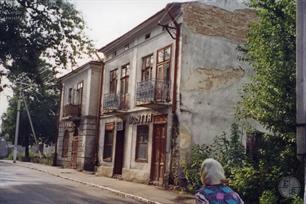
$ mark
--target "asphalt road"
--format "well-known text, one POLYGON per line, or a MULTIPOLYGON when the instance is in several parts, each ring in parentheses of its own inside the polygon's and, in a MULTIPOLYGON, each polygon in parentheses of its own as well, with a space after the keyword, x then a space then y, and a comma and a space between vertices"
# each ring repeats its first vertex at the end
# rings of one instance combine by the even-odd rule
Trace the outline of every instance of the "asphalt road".
POLYGON ((122 198, 110 192, 84 185, 76 182, 70 181, 33 170, 26 168, 7 164, 0 161, 0 203, 3 204, 72 204, 124 204, 140 203, 141 202, 126 198, 122 198))

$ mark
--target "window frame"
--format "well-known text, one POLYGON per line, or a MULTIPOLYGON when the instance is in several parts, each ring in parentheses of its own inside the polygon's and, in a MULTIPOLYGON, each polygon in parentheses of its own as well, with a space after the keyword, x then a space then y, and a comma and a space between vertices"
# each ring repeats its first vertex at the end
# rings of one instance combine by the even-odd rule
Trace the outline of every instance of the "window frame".
POLYGON ((70 137, 69 132, 70 131, 66 130, 64 132, 62 146, 62 158, 66 158, 68 157, 69 147, 69 141, 70 137))
POLYGON ((135 155, 135 161, 138 162, 147 163, 148 161, 148 153, 149 139, 149 135, 150 129, 149 125, 145 124, 142 124, 137 126, 136 137, 135 155), (146 158, 139 158, 139 154, 138 156, 139 150, 139 145, 141 144, 146 144, 146 158), (140 138, 139 131, 140 128, 144 128, 148 129, 145 131, 147 131, 146 142, 140 141, 139 142, 140 138))
POLYGON ((73 88, 69 88, 68 91, 68 104, 73 104, 73 88))
POLYGON ((115 94, 117 93, 118 77, 118 68, 111 70, 110 73, 109 89, 109 93, 111 94, 115 94), (114 86, 113 84, 114 82, 114 86))
POLYGON ((120 95, 125 95, 129 93, 129 81, 130 67, 130 63, 128 63, 121 66, 120 88, 120 95), (123 82, 124 80, 124 86, 125 84, 124 91, 122 90, 123 82), (124 72, 123 74, 123 70, 125 70, 124 72))
POLYGON ((154 57, 153 53, 150 54, 143 57, 142 58, 141 75, 141 81, 148 81, 152 80, 153 71, 154 61, 154 57), (143 74, 147 72, 148 70, 149 72, 149 78, 147 79, 144 78, 145 75, 143 74), (147 66, 147 59, 149 59, 151 61, 149 66, 147 66))
POLYGON ((112 123, 109 123, 105 124, 104 138, 103 151, 103 161, 108 162, 112 162, 113 153, 113 149, 114 135, 114 124, 112 123), (112 147, 109 149, 111 149, 110 154, 108 157, 105 157, 106 150, 105 150, 106 148, 104 147, 108 146, 112 147), (112 139, 111 137, 110 143, 106 144, 106 135, 108 135, 107 132, 110 133, 111 133, 112 139), (112 126, 112 128, 107 128, 108 124, 110 126, 112 126))
MULTIPOLYGON (((163 73, 165 74, 165 66, 168 65, 168 68, 167 78, 162 80, 166 81, 170 81, 171 77, 171 72, 172 54, 172 44, 171 44, 157 50, 156 55, 156 67, 155 65, 156 71, 156 77, 155 75, 156 80, 160 80, 162 79, 158 79, 158 67, 162 66, 164 70, 163 70, 164 72, 163 73), (159 54, 160 52, 164 52, 163 55, 163 60, 161 61, 159 61, 159 54), (169 58, 170 59, 166 59, 166 54, 165 54, 167 49, 170 49, 169 58)), ((163 76, 165 77, 165 75, 163 76)))
POLYGON ((85 82, 81 81, 77 83, 77 91, 76 89, 77 95, 77 101, 78 99, 77 103, 78 101, 77 105, 79 105, 81 109, 83 102, 83 91, 84 83, 85 82))

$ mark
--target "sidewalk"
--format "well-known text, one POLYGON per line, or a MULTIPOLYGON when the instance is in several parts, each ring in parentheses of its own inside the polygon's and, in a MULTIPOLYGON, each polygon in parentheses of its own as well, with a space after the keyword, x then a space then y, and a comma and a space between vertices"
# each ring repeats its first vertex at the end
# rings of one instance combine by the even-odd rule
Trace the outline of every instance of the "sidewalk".
POLYGON ((81 172, 71 169, 67 169, 39 164, 24 162, 18 162, 14 164, 9 160, 0 160, 7 163, 28 168, 53 175, 59 177, 69 180, 81 183, 104 190, 109 191, 123 197, 127 197, 141 201, 145 203, 156 204, 172 204, 176 203, 185 204, 194 204, 195 202, 193 196, 188 194, 182 193, 178 193, 161 189, 161 188, 155 186, 129 182, 111 178, 99 176, 96 176, 92 174, 81 172))

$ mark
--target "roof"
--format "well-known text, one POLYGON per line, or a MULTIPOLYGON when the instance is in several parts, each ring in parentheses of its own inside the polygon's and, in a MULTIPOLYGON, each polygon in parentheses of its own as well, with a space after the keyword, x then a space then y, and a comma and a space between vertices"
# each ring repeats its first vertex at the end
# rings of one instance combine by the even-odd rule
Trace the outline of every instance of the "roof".
POLYGON ((58 77, 58 81, 61 81, 79 72, 84 69, 89 65, 102 65, 103 62, 95 61, 90 61, 84 64, 72 71, 59 78, 58 77))
POLYGON ((103 52, 104 54, 108 54, 123 46, 131 40, 131 38, 134 38, 141 33, 145 32, 143 31, 148 31, 159 24, 163 24, 167 23, 171 19, 169 15, 167 15, 168 11, 171 15, 171 16, 175 18, 180 15, 181 11, 181 5, 185 3, 170 3, 164 8, 135 27, 123 35, 111 42, 106 45, 98 50, 99 52, 103 52))

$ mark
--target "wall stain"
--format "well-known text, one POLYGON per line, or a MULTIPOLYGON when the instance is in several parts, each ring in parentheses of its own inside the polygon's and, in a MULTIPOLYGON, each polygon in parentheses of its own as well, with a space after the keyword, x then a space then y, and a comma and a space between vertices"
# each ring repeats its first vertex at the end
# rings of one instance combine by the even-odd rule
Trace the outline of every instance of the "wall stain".
POLYGON ((241 79, 245 74, 245 70, 240 67, 238 68, 228 68, 224 70, 213 68, 196 68, 190 75, 186 81, 186 82, 183 88, 184 91, 211 91, 219 89, 228 87, 230 86, 241 79))

